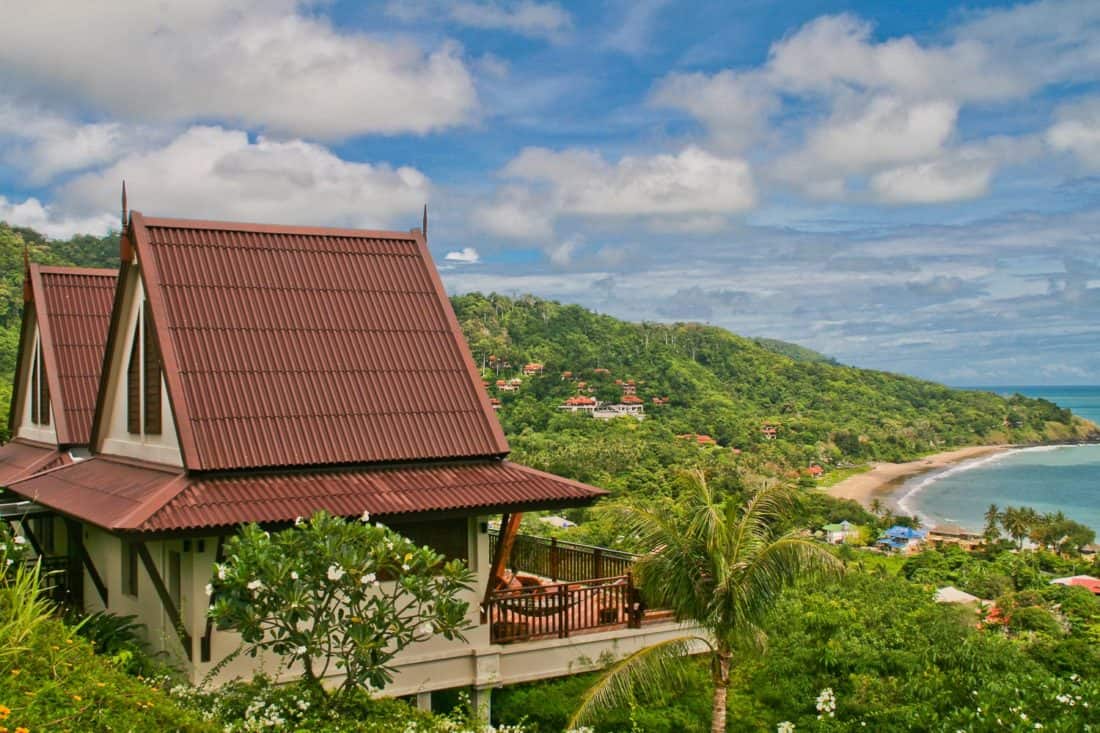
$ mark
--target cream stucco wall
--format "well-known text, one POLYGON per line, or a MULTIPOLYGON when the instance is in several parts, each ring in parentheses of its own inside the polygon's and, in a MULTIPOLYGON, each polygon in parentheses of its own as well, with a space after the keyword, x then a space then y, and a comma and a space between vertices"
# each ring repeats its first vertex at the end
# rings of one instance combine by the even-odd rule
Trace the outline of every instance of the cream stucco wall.
POLYGON ((19 400, 19 418, 15 437, 48 444, 57 444, 57 436, 55 427, 54 402, 52 392, 50 402, 50 425, 41 425, 31 422, 31 400, 32 390, 29 384, 32 374, 32 363, 35 355, 36 347, 40 340, 40 334, 33 309, 28 307, 26 316, 34 326, 27 331, 27 342, 22 345, 22 362, 21 367, 22 383, 16 386, 15 398, 19 400))
MULTIPOLYGON (((488 536, 479 531, 484 518, 468 519, 469 558, 477 576, 476 587, 465 596, 470 605, 468 620, 474 626, 465 633, 466 642, 448 641, 440 637, 410 646, 397 657, 395 679, 382 693, 390 697, 468 686, 486 688, 576 673, 593 669, 648 645, 683 634, 685 630, 677 623, 649 624, 640 629, 623 629, 506 645, 490 644, 488 624, 480 624, 479 607, 490 565, 488 536)), ((193 660, 189 662, 143 566, 139 563, 138 597, 122 594, 122 540, 102 530, 85 528, 85 544, 109 590, 110 612, 121 615, 134 614, 146 624, 145 634, 153 652, 165 652, 193 683, 203 682, 218 664, 238 648, 240 638, 232 632, 213 631, 210 662, 200 661, 201 639, 205 631, 207 598, 204 589, 212 577, 217 545, 216 537, 189 540, 189 551, 183 553, 184 540, 160 540, 148 542, 150 554, 167 583, 167 553, 172 550, 183 552, 181 565, 181 615, 193 641, 193 660)), ((249 678, 260 670, 275 677, 292 678, 297 670, 283 668, 278 658, 263 655, 253 658, 242 654, 224 666, 208 682, 219 685, 236 678, 249 678)), ((84 590, 86 607, 90 612, 104 608, 93 584, 86 577, 84 590)), ((329 681, 337 684, 340 677, 333 675, 329 681)))
POLYGON ((133 336, 145 292, 139 278, 133 278, 127 292, 123 294, 124 314, 120 332, 127 335, 116 341, 114 352, 111 356, 112 365, 110 373, 115 377, 108 386, 105 402, 108 406, 106 428, 100 449, 102 453, 129 457, 167 465, 182 466, 182 460, 175 422, 163 377, 161 387, 161 401, 162 431, 160 435, 137 435, 128 432, 127 411, 126 370, 133 344, 133 336))

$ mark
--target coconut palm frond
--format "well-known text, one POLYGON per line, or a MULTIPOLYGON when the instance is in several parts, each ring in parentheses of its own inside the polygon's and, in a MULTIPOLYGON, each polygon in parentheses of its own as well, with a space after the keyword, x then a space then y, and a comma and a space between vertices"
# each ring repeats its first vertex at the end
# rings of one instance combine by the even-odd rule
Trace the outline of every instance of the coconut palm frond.
POLYGON ((566 727, 570 730, 595 720, 599 714, 628 703, 637 696, 643 697, 683 686, 685 682, 685 657, 701 648, 710 649, 710 644, 706 639, 696 636, 682 636, 642 649, 613 664, 582 697, 579 706, 566 727))

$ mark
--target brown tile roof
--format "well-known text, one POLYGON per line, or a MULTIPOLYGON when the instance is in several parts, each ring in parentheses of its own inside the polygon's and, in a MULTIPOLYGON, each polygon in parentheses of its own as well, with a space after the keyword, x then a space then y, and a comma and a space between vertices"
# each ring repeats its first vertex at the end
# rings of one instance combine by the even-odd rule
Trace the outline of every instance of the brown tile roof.
POLYGON ((27 274, 30 295, 40 330, 58 441, 59 445, 83 445, 88 444, 117 280, 117 272, 113 270, 44 266, 30 264, 27 274))
POLYGON ((182 471, 100 456, 14 483, 12 491, 77 518, 112 530, 165 531, 230 526, 245 522, 286 522, 322 509, 341 516, 355 517, 367 511, 380 517, 452 510, 534 509, 588 504, 607 492, 506 461, 495 460, 350 469, 293 471, 276 474, 250 473, 215 476, 189 475, 182 471))
POLYGON ((60 451, 55 447, 31 443, 16 439, 0 447, 0 486, 5 486, 12 482, 26 477, 55 465, 60 465, 68 460, 68 456, 60 451))
POLYGON ((509 450, 420 232, 382 232, 146 218, 134 211, 131 230, 165 365, 165 372, 186 468, 197 470, 363 463, 502 456, 509 450))

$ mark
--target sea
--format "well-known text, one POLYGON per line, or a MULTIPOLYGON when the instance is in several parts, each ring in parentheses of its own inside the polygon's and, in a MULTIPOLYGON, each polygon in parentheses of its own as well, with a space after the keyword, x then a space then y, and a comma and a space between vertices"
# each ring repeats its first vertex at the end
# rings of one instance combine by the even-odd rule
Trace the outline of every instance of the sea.
MULTIPOLYGON (((984 513, 992 503, 1003 509, 1008 506, 1029 506, 1041 513, 1061 511, 1068 517, 1091 527, 1100 535, 1100 444, 1065 446, 1045 446, 1019 449, 960 463, 945 469, 917 476, 904 483, 897 492, 899 510, 919 516, 926 528, 941 524, 956 524, 979 532, 984 525, 984 513)), ((974 388, 1006 395, 1015 393, 1046 399, 1100 424, 1100 386, 1035 387, 1031 386, 998 386, 974 388)))

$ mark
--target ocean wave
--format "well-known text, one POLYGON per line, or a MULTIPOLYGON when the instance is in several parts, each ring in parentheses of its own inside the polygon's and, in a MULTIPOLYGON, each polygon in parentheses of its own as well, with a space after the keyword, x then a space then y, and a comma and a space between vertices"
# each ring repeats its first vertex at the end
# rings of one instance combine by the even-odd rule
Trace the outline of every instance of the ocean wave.
POLYGON ((909 502, 923 490, 941 479, 1001 461, 1010 456, 1024 453, 1056 451, 1068 447, 1064 445, 1045 445, 1011 449, 1001 452, 961 462, 943 469, 920 475, 902 485, 902 491, 897 500, 897 506, 903 514, 917 516, 925 527, 937 522, 936 518, 914 509, 909 502))

